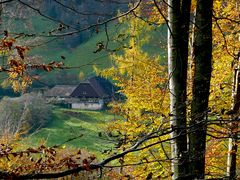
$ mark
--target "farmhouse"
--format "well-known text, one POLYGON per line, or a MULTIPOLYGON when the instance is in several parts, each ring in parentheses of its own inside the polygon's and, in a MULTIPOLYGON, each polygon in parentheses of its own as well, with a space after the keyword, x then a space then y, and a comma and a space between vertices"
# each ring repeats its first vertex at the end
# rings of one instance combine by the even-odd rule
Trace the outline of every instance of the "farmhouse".
POLYGON ((67 107, 75 109, 80 109, 99 110, 103 109, 107 103, 109 103, 114 97, 115 91, 115 87, 109 81, 104 78, 100 77, 96 76, 98 77, 93 77, 88 79, 88 80, 82 82, 77 86, 61 85, 57 85, 51 89, 45 92, 44 96, 49 100, 47 101, 55 104, 60 104, 64 106, 65 107, 67 107))

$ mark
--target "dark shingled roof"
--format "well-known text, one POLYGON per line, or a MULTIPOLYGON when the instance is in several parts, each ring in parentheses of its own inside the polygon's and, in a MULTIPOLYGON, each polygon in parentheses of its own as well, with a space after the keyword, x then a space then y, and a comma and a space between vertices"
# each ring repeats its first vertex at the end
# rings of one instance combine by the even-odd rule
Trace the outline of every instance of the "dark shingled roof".
POLYGON ((52 88, 48 90, 44 93, 44 96, 49 97, 70 97, 70 96, 74 90, 74 88, 75 90, 77 86, 63 85, 57 85, 52 88))
POLYGON ((99 77, 92 77, 86 81, 79 84, 76 89, 72 92, 71 96, 73 97, 82 98, 103 98, 112 97, 114 93, 115 89, 113 85, 107 80, 105 78, 99 77))

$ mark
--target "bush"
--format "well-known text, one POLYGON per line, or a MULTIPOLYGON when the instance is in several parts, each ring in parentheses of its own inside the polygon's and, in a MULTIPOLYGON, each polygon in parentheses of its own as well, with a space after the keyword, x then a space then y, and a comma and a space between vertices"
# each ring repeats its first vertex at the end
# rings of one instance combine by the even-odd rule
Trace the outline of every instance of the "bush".
POLYGON ((31 132, 46 125, 52 118, 52 109, 50 105, 46 104, 45 100, 40 95, 34 94, 25 94, 20 97, 14 98, 4 97, 0 102, 0 133, 3 134, 12 134, 19 133, 23 131, 26 131, 31 132))

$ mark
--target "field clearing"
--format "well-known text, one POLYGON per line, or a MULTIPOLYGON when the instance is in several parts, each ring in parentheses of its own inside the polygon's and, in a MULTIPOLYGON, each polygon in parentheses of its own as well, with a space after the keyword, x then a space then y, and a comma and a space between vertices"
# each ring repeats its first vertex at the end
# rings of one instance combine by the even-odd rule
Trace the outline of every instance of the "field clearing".
POLYGON ((64 148, 70 147, 73 148, 80 148, 85 149, 90 152, 97 153, 95 154, 101 155, 103 151, 110 149, 114 146, 114 140, 108 137, 106 133, 107 124, 115 119, 113 115, 106 111, 94 111, 78 110, 55 108, 54 113, 53 120, 45 127, 39 130, 32 134, 28 138, 28 142, 32 145, 41 144, 45 144, 48 146, 60 145, 64 148), (65 142, 71 139, 75 139, 68 142, 65 142))

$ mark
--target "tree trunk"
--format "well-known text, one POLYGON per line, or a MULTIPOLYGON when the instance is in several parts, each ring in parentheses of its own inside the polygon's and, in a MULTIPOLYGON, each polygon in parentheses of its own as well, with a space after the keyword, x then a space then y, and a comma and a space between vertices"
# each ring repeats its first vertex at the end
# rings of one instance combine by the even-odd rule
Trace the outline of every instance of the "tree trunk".
POLYGON ((233 84, 232 99, 232 109, 231 109, 233 113, 231 115, 231 119, 232 121, 230 125, 230 134, 228 151, 227 168, 227 177, 230 179, 236 179, 237 177, 236 178, 237 151, 237 146, 238 134, 240 115, 240 53, 239 51, 238 56, 237 66, 234 70, 233 84))
POLYGON ((173 175, 172 178, 175 179, 185 179, 188 173, 188 146, 187 142, 186 119, 186 95, 187 73, 188 51, 189 29, 190 14, 190 10, 191 0, 169 0, 168 15, 169 20, 168 39, 168 64, 170 83, 169 81, 170 97, 170 113, 171 115, 170 122, 172 130, 171 137, 174 138, 171 142, 172 166, 173 175))
POLYGON ((190 154, 190 161, 191 167, 190 171, 192 178, 204 179, 205 169, 205 155, 207 122, 208 107, 208 103, 210 84, 211 75, 212 45, 212 12, 213 0, 198 0, 197 2, 194 35, 194 60, 195 64, 193 84, 193 90, 192 88, 193 97, 191 109, 190 132, 189 138, 190 144, 189 148, 190 154))

